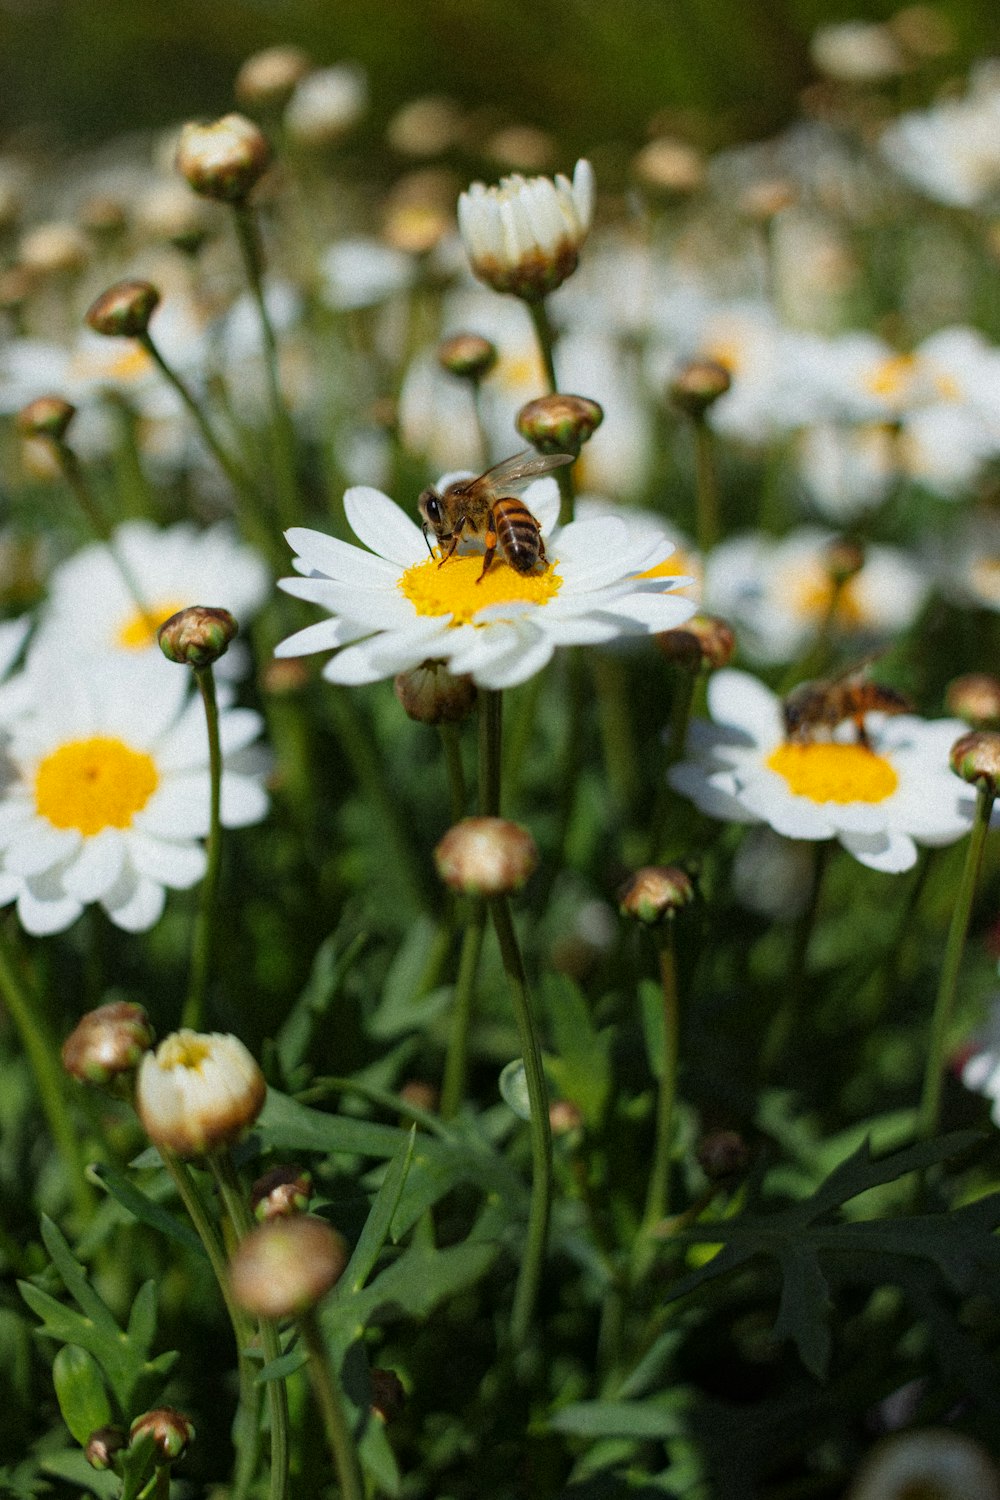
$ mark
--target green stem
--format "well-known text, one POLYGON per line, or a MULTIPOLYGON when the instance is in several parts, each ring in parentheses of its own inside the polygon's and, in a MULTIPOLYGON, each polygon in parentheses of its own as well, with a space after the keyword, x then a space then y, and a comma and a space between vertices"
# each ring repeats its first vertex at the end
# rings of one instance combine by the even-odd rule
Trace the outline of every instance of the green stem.
MULTIPOLYGON (((270 1420, 271 1447, 270 1500, 283 1500, 287 1493, 289 1464, 289 1443, 287 1393, 284 1378, 269 1380, 266 1385, 270 1420)), ((247 1200, 228 1149, 210 1154, 208 1163, 230 1222, 237 1243, 247 1235, 253 1224, 247 1200)), ((280 1357, 282 1351, 276 1326, 269 1319, 261 1318, 258 1323, 261 1344, 266 1362, 270 1363, 280 1357)))
POLYGON ((206 869, 201 889, 199 910, 193 948, 189 989, 182 1013, 181 1025, 199 1031, 203 1028, 206 992, 214 954, 221 866, 221 792, 222 760, 219 733, 219 719, 213 671, 210 665, 194 671, 204 707, 209 750, 210 792, 210 824, 206 847, 206 869))
POLYGON ((760 1065, 762 1078, 769 1078, 783 1059, 799 1018, 805 994, 808 949, 819 908, 822 881, 830 846, 828 840, 814 845, 813 875, 808 903, 796 923, 792 941, 789 966, 779 1007, 770 1024, 761 1051, 760 1065))
POLYGON ((620 814, 627 818, 634 806, 638 795, 638 760, 630 708, 629 688, 624 659, 609 652, 597 651, 590 656, 596 694, 601 738, 605 767, 620 814))
POLYGON ((262 274, 263 256, 257 224, 252 211, 244 204, 235 204, 234 209, 235 224, 246 275, 259 318, 264 347, 264 361, 273 426, 280 515, 285 527, 296 523, 299 506, 296 472, 295 432, 280 388, 278 344, 266 303, 262 274))
POLYGON ((500 896, 490 900, 491 913, 509 986, 518 1031, 530 1106, 529 1128, 531 1137, 532 1179, 526 1242, 517 1280, 511 1318, 510 1337, 515 1350, 527 1341, 537 1299, 546 1251, 552 1192, 552 1148, 548 1097, 539 1042, 531 1010, 530 996, 520 950, 506 897, 500 896))
POLYGON ((653 1167, 649 1178, 643 1224, 647 1232, 665 1218, 669 1210, 669 1182, 679 1046, 679 1007, 673 918, 668 916, 659 929, 659 959, 663 1009, 663 1052, 659 1086, 653 1167))
POLYGON ((648 843, 648 859, 654 862, 661 857, 665 839, 671 799, 675 795, 666 779, 666 772, 683 757, 700 671, 700 667, 677 664, 674 673, 674 693, 672 698, 665 765, 661 774, 651 818, 648 843))
POLYGON ((327 1443, 337 1474, 341 1500, 365 1500, 364 1480, 355 1442, 347 1418, 338 1385, 329 1366, 322 1334, 314 1310, 300 1316, 299 1323, 303 1343, 308 1355, 307 1367, 314 1394, 319 1410, 327 1443))
POLYGON ((464 1097, 467 1067, 468 1039, 475 994, 477 976, 486 922, 486 909, 482 900, 472 899, 470 903, 463 939, 455 990, 451 1024, 443 1078, 440 1111, 442 1119, 449 1120, 454 1117, 464 1097))
POLYGON ((575 515, 575 487, 572 473, 573 465, 563 465, 554 471, 560 494, 560 502, 559 523, 561 527, 573 522, 575 515))
POLYGON ((959 974, 995 796, 994 791, 980 785, 977 789, 975 815, 967 847, 965 862, 952 913, 932 1019, 921 1101, 917 1119, 917 1139, 926 1139, 937 1133, 949 1027, 954 1010, 959 974))
POLYGON ((703 557, 707 556, 720 538, 719 509, 713 434, 707 422, 702 418, 694 421, 698 545, 703 557))
POLYGON ((63 1164, 78 1217, 84 1222, 91 1218, 95 1207, 95 1196, 85 1174, 85 1161, 66 1096, 65 1079, 57 1046, 44 1017, 39 1000, 22 980, 11 944, 4 929, 0 926, 0 993, 17 1030, 34 1078, 43 1112, 63 1164))
POLYGON ((454 824, 458 822, 465 816, 466 800, 466 790, 464 770, 461 751, 461 734, 457 724, 442 723, 438 727, 445 757, 449 789, 451 817, 454 824))
POLYGON ((547 380, 549 394, 555 394, 558 389, 554 360, 555 335, 548 314, 547 306, 544 298, 528 299, 525 304, 531 318, 547 380))
POLYGON ((62 473, 96 537, 106 546, 127 590, 140 613, 145 616, 154 634, 157 624, 147 613, 147 607, 141 588, 115 542, 113 529, 104 515, 92 491, 82 466, 75 452, 63 441, 54 441, 53 448, 62 473))
POLYGON ((480 690, 478 727, 479 739, 479 811, 482 816, 499 816, 501 801, 502 747, 502 691, 480 690))
POLYGON ((159 1154, 205 1250, 220 1289, 232 1326, 236 1344, 239 1388, 239 1406, 233 1426, 233 1436, 236 1459, 233 1493, 234 1500, 244 1500, 249 1491, 256 1467, 258 1440, 258 1393, 253 1365, 246 1352, 252 1336, 252 1324, 231 1296, 226 1255, 214 1222, 206 1208, 196 1182, 186 1163, 161 1145, 159 1154))

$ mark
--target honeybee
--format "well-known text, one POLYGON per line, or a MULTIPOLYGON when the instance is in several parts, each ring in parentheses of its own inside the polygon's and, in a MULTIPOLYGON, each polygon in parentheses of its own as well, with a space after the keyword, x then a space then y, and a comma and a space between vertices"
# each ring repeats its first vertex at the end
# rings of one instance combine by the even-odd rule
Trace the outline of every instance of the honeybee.
POLYGON ((914 712, 914 706, 906 696, 894 688, 871 681, 865 676, 870 663, 866 661, 851 666, 837 676, 803 682, 791 690, 782 703, 786 737, 790 742, 809 743, 816 728, 832 731, 845 720, 853 720, 858 744, 870 748, 864 720, 867 713, 875 711, 890 715, 914 712))
POLYGON ((508 564, 518 573, 529 574, 547 561, 539 523, 527 507, 515 496, 528 482, 574 460, 571 454, 537 455, 528 450, 499 463, 474 479, 453 481, 440 493, 429 486, 417 499, 424 537, 433 556, 427 532, 432 531, 440 544, 448 543, 439 567, 453 555, 463 534, 485 537, 484 564, 477 583, 486 575, 498 547, 508 564))

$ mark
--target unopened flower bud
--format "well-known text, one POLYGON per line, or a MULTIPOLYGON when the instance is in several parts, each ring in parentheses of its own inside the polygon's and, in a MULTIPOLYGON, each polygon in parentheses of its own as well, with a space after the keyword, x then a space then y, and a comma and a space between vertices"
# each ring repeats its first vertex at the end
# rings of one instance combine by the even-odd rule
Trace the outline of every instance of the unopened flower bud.
POLYGON ((413 1108, 428 1113, 436 1113, 440 1107, 440 1089, 430 1081, 419 1079, 409 1079, 399 1088, 399 1098, 413 1108))
POLYGON ((705 177, 705 165, 703 155, 685 142, 662 136, 651 141, 637 153, 632 163, 632 170, 639 183, 650 192, 669 201, 690 195, 701 187, 705 177))
POLYGON ((724 365, 712 359, 695 359, 688 363, 676 375, 669 386, 669 396, 675 407, 695 421, 703 420, 709 408, 729 390, 731 385, 731 375, 724 365))
POLYGON ((96 1470, 105 1471, 113 1467, 116 1454, 125 1448, 128 1440, 125 1431, 117 1426, 109 1425, 98 1429, 91 1433, 84 1447, 84 1455, 89 1465, 96 1470))
POLYGON ((61 1052, 62 1062, 66 1072, 83 1083, 98 1086, 108 1086, 123 1076, 133 1074, 144 1055, 154 1044, 154 1033, 145 1010, 140 1005, 124 1001, 106 1004, 86 1014, 64 1041, 61 1052))
POLYGON ((297 46, 287 44, 273 46, 257 52, 246 58, 237 73, 234 85, 234 92, 238 103, 251 110, 266 110, 284 107, 296 86, 311 70, 312 64, 308 54, 297 46))
POLYGON ((603 410, 598 403, 586 397, 559 393, 534 399, 521 408, 516 417, 517 431, 533 445, 538 452, 546 455, 564 453, 578 456, 581 448, 603 422, 603 410))
POLYGON ((394 681, 394 691, 408 717, 417 722, 432 725, 461 722, 472 712, 477 700, 477 689, 471 677, 464 675, 453 675, 440 660, 429 660, 414 668, 397 675, 394 681))
POLYGON ((391 118, 386 131, 387 142, 394 150, 416 157, 432 157, 441 155, 457 143, 462 129, 462 116, 459 108, 453 100, 443 96, 423 96, 405 103, 391 118))
POLYGON ((79 218, 81 226, 94 237, 103 241, 112 242, 118 239, 123 235, 128 223, 128 217, 125 205, 121 199, 111 194, 100 193, 89 196, 80 208, 79 218))
POLYGON ((156 1455, 156 1460, 159 1465, 174 1463, 182 1456, 195 1436, 194 1425, 188 1416, 174 1408, 164 1406, 147 1411, 132 1421, 129 1433, 130 1444, 147 1435, 152 1436, 156 1455))
POLYGON ((310 679, 309 667, 301 659, 291 658, 275 658, 264 664, 260 676, 260 686, 264 692, 275 697, 290 697, 299 692, 307 685, 310 679))
POLYGON ((496 345, 483 336, 473 333, 460 333, 444 339, 438 346, 437 356, 440 366, 450 374, 477 384, 494 368, 498 357, 496 345))
POLYGON ((136 1108, 143 1127, 153 1144, 170 1150, 182 1158, 193 1158, 234 1141, 257 1119, 266 1098, 266 1085, 262 1072, 250 1052, 234 1035, 201 1034, 184 1028, 166 1037, 155 1050, 146 1053, 140 1065, 136 1090, 136 1108))
POLYGON ((62 397, 50 395, 37 398, 21 409, 17 415, 17 426, 22 435, 29 438, 46 437, 58 442, 63 439, 78 409, 62 397))
POLYGON ((945 704, 949 712, 967 721, 976 728, 986 728, 1000 726, 1000 678, 984 673, 974 673, 961 676, 953 680, 946 689, 945 704))
POLYGON ((656 635, 656 643, 666 658, 691 671, 706 669, 716 670, 729 664, 736 650, 736 637, 731 627, 720 617, 705 615, 695 615, 682 626, 656 635))
POLYGON ((53 222, 40 225, 25 234, 19 245, 19 262, 32 273, 41 277, 73 276, 87 265, 90 255, 90 246, 81 230, 71 223, 53 222))
POLYGON ((741 1135, 733 1130, 718 1129, 708 1132, 698 1143, 696 1154, 698 1162, 707 1177, 712 1181, 722 1181, 745 1173, 750 1160, 749 1148, 741 1135))
POLYGON ((173 179, 155 184, 140 200, 136 215, 137 225, 150 239, 166 241, 174 247, 192 255, 198 251, 209 234, 213 210, 207 202, 193 193, 185 183, 173 179))
POLYGON ((227 609, 204 606, 190 606, 169 617, 159 628, 157 638, 161 650, 168 660, 201 669, 217 661, 226 651, 238 632, 237 622, 227 609))
POLYGON ((177 169, 195 191, 208 198, 238 204, 244 202, 270 164, 270 150, 267 140, 256 124, 243 116, 233 113, 207 124, 189 123, 183 127, 175 159, 177 169))
POLYGON ((953 746, 950 753, 951 768, 956 774, 968 782, 994 795, 1000 790, 1000 733, 980 730, 962 736, 953 746))
POLYGON ((310 1201, 312 1186, 311 1174, 307 1170, 291 1165, 278 1165, 269 1170, 254 1182, 250 1195, 250 1207, 255 1218, 261 1222, 306 1212, 310 1201))
POLYGON ((581 1130, 583 1123, 583 1116, 581 1110, 573 1101, 561 1099, 551 1101, 549 1108, 549 1118, 551 1133, 556 1137, 568 1136, 581 1130))
POLYGON ((865 562, 865 553, 863 545, 855 539, 847 537, 836 538, 826 547, 823 558, 824 564, 831 581, 835 587, 841 587, 847 583, 861 571, 865 562))
POLYGON ((97 297, 85 315, 85 320, 92 329, 103 335, 136 337, 146 333, 153 313, 160 301, 160 293, 152 283, 140 280, 123 280, 113 285, 97 297))
POLYGON ((370 1371, 371 1391, 371 1409, 373 1414, 386 1425, 401 1415, 405 1405, 406 1394, 402 1381, 394 1371, 375 1367, 370 1371))
POLYGON ((315 150, 324 150, 336 145, 364 114, 368 101, 367 79, 362 69, 349 63, 312 71, 297 84, 285 110, 284 123, 287 133, 298 145, 315 150))
POLYGON ((877 1445, 868 1456, 847 1494, 848 1500, 942 1500, 1000 1500, 1000 1477, 989 1455, 981 1445, 961 1432, 941 1427, 894 1434, 877 1445))
POLYGON ((618 898, 620 911, 623 916, 635 919, 646 925, 654 925, 670 917, 694 899, 694 887, 690 877, 679 866, 649 866, 639 870, 620 889, 618 898))
POLYGON ((549 133, 536 127, 527 125, 511 125, 493 133, 485 143, 484 152, 501 167, 522 172, 543 172, 549 167, 556 155, 556 143, 549 133))
POLYGON ((230 1284, 235 1301, 247 1311, 257 1316, 276 1320, 300 1314, 317 1304, 339 1279, 348 1263, 349 1255, 346 1240, 323 1220, 309 1215, 273 1219, 253 1229, 239 1244, 230 1263, 230 1284))
POLYGON ((543 176, 527 179, 517 174, 504 178, 496 188, 477 182, 461 194, 458 205, 459 228, 474 275, 497 291, 511 293, 527 300, 538 300, 557 288, 576 269, 579 253, 592 222, 595 190, 591 164, 583 159, 576 164, 572 182, 559 173, 554 180, 543 176))
POLYGON ((0 270, 0 310, 12 313, 20 312, 30 299, 34 289, 35 279, 30 271, 22 265, 15 265, 0 270))
POLYGON ((537 866, 538 854, 534 840, 527 830, 512 822, 498 817, 469 817, 450 828, 434 850, 435 863, 439 875, 447 886, 464 894, 486 897, 503 895, 520 889, 537 866))

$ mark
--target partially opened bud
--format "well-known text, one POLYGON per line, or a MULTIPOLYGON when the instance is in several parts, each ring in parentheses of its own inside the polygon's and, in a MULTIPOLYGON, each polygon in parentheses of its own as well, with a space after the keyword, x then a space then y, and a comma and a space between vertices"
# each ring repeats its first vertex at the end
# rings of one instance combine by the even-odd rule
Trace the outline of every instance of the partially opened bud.
POLYGON ((266 1083, 258 1064, 243 1043, 232 1035, 203 1034, 184 1029, 167 1036, 155 1051, 145 1053, 137 1078, 136 1107, 142 1124, 151 1141, 184 1158, 199 1156, 236 1140, 257 1119, 266 1098, 266 1083))
POLYGON ((144 1412, 132 1422, 129 1433, 130 1444, 147 1435, 152 1436, 158 1464, 162 1465, 176 1462, 184 1453, 195 1436, 195 1430, 191 1419, 177 1409, 165 1406, 144 1412))
POLYGON ((146 333, 153 313, 160 302, 160 293, 154 285, 146 281, 129 279, 116 283, 95 299, 85 315, 85 320, 92 329, 103 335, 135 337, 146 333))
POLYGON ((172 615, 158 628, 157 639, 161 650, 167 659, 177 664, 186 664, 198 670, 216 662, 226 651, 238 632, 237 622, 227 609, 204 606, 191 606, 172 615))
POLYGON ((438 346, 437 357, 442 369, 455 376, 478 384, 495 366, 498 356, 496 345, 483 336, 473 333, 459 333, 443 340, 438 346))
POLYGON ((965 720, 977 728, 986 728, 1000 725, 1000 679, 990 674, 976 673, 964 675, 952 681, 946 690, 945 703, 949 712, 965 720))
POLYGON ((368 101, 368 88, 365 73, 358 66, 343 64, 312 71, 297 84, 285 110, 284 125, 289 135, 298 145, 320 151, 336 145, 364 114, 368 101))
POLYGON ((950 753, 951 769, 964 780, 994 795, 1000 788, 1000 732, 974 731, 962 737, 954 744, 950 753))
POLYGON ((274 1218, 285 1217, 304 1212, 308 1209, 312 1187, 311 1174, 305 1169, 289 1165, 278 1165, 269 1170, 254 1182, 250 1195, 251 1212, 259 1222, 266 1222, 274 1218))
POLYGON ((459 227, 474 275, 495 289, 533 301, 556 289, 573 271, 592 221, 595 191, 593 171, 588 161, 579 160, 571 183, 565 176, 525 178, 517 174, 504 178, 498 187, 488 187, 478 181, 461 194, 458 205, 459 227))
POLYGON ((496 817, 468 817, 449 829, 434 850, 435 863, 439 875, 447 886, 464 894, 486 897, 504 895, 520 889, 537 866, 538 856, 536 845, 529 832, 515 823, 496 817))
POLYGON ((282 107, 286 103, 297 85, 310 71, 312 64, 308 54, 297 46, 287 44, 273 46, 254 53, 243 62, 235 78, 234 91, 237 101, 246 108, 263 110, 282 107))
POLYGON ((115 1456, 127 1446, 128 1439, 125 1430, 112 1424, 98 1429, 91 1433, 84 1447, 84 1455, 89 1465, 96 1470, 105 1471, 113 1467, 115 1456))
POLYGON ((517 414, 516 425, 519 433, 534 446, 538 452, 544 455, 566 453, 578 456, 581 448, 603 422, 603 410, 598 403, 586 397, 559 393, 535 399, 527 403, 517 414))
POLYGON ((694 899, 694 887, 690 877, 679 866, 651 866, 640 869, 623 886, 619 892, 619 908, 622 915, 639 921, 645 925, 654 925, 670 917, 694 899))
POLYGON ((208 124, 189 123, 183 127, 175 159, 177 169, 195 191, 209 198, 232 203, 243 203, 270 164, 270 150, 267 140, 256 124, 240 114, 232 113, 208 124))
POLYGON ((230 1284, 235 1301, 247 1311, 257 1316, 275 1320, 298 1315, 313 1307, 336 1284, 347 1265, 349 1257, 348 1247, 344 1238, 321 1219, 308 1215, 272 1219, 254 1229, 239 1244, 230 1263, 230 1284))
POLYGON ((412 669, 397 675, 394 681, 394 691, 408 717, 417 722, 432 725, 461 722, 470 715, 476 704, 478 693, 472 678, 466 675, 454 676, 440 660, 429 660, 412 669))
POLYGON ((698 359, 690 362, 681 369, 674 378, 669 388, 670 399, 679 410, 694 420, 702 420, 710 407, 731 388, 731 375, 724 365, 709 359, 698 359))
POLYGON ((115 1002, 97 1008, 84 1016, 63 1043, 61 1054, 63 1066, 70 1075, 87 1084, 105 1086, 133 1073, 144 1055, 153 1045, 154 1033, 143 1006, 128 1002, 115 1002))
POLYGON ((75 406, 60 396, 50 395, 37 398, 21 409, 17 416, 17 426, 22 435, 31 438, 43 437, 58 441, 63 439, 77 411, 75 406))

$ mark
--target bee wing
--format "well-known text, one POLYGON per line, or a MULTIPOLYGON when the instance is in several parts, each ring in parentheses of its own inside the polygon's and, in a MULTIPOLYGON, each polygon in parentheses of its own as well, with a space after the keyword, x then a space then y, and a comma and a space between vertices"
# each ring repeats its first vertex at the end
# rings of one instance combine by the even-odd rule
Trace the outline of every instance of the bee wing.
POLYGON ((574 461, 573 456, 569 454, 540 455, 528 450, 502 461, 481 475, 475 483, 485 485, 494 491, 516 492, 534 479, 550 472, 554 469, 574 461))

